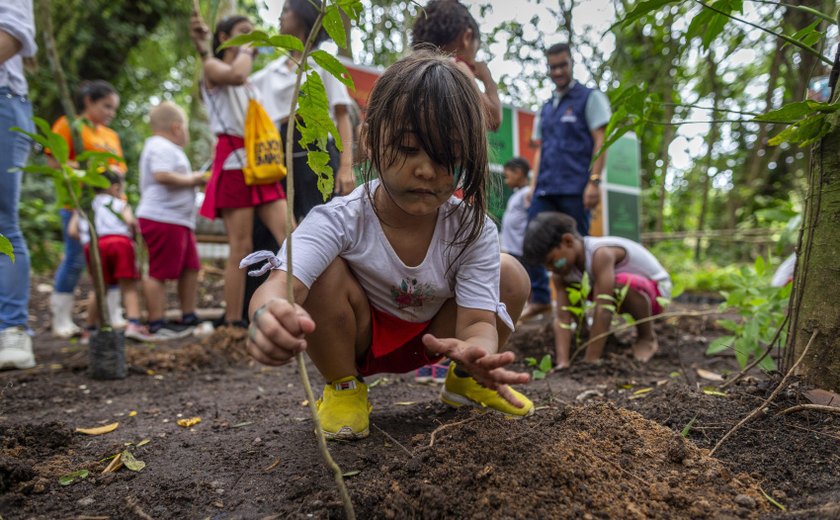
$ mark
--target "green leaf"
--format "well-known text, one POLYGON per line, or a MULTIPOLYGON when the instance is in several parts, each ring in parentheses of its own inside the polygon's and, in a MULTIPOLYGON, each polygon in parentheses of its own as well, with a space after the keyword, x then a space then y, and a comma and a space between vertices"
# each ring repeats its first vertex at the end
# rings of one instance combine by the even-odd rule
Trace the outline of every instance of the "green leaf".
POLYGON ((801 101, 787 104, 777 109, 754 118, 754 121, 782 121, 793 122, 809 115, 815 111, 807 101, 801 101))
POLYGON ((754 262, 754 266, 756 273, 759 277, 763 277, 766 272, 766 263, 762 256, 758 256, 754 262))
POLYGON ((80 180, 85 184, 92 187, 96 188, 107 189, 111 184, 110 182, 104 175, 96 173, 87 172, 80 180))
POLYGON ((73 483, 78 479, 84 479, 89 476, 89 472, 87 469, 83 469, 63 475, 59 477, 59 484, 62 486, 67 486, 73 483))
POLYGON ((722 336, 713 341, 707 348, 706 355, 713 355, 728 350, 731 346, 735 336, 722 336))
POLYGON ((6 237, 0 233, 0 254, 5 254, 10 258, 12 263, 16 262, 15 261, 15 257, 12 245, 10 240, 6 237))
POLYGON ((550 354, 546 354, 541 360, 539 364, 539 370, 548 373, 553 367, 552 359, 550 354))
POLYGON ((727 319, 722 319, 717 321, 717 324, 726 330, 732 332, 736 332, 741 329, 741 325, 733 320, 727 319))
POLYGON ((582 299, 586 299, 591 292, 591 288, 590 281, 588 273, 584 272, 582 276, 581 283, 581 288, 580 290, 582 299))
POLYGON ((687 438, 690 432, 692 427, 696 421, 697 417, 697 415, 695 415, 686 425, 681 431, 682 436, 687 438))
POLYGON ((259 46, 272 46, 268 34, 263 31, 255 30, 252 32, 235 36, 222 43, 216 50, 217 51, 232 47, 237 47, 246 44, 256 44, 259 46))
POLYGON ((626 26, 657 10, 670 3, 676 3, 676 0, 646 0, 637 4, 635 8, 622 20, 616 24, 626 26))
POLYGON ((629 313, 622 313, 621 316, 625 322, 629 325, 631 325, 635 324, 635 318, 629 313))
POLYGON ((307 158, 307 163, 312 170, 318 175, 317 186, 325 201, 330 197, 328 196, 334 192, 334 182, 333 169, 329 164, 330 160, 330 156, 328 152, 320 151, 309 151, 307 158))
POLYGON ((773 505, 779 509, 783 511, 786 511, 786 507, 774 499, 769 495, 761 488, 759 487, 760 490, 763 496, 773 505))
POLYGON ((346 48, 347 42, 346 32, 344 26, 338 6, 330 6, 327 10, 323 20, 323 27, 327 33, 335 42, 340 48, 346 48))
POLYGON ((524 359, 526 360, 525 361, 527 365, 528 366, 535 366, 537 365, 537 361, 536 358, 532 357, 528 357, 524 359))
MULTIPOLYGON (((806 46, 810 47, 819 41, 823 36, 817 29, 822 22, 822 21, 818 19, 807 26, 801 29, 789 37, 792 39, 798 41, 806 46)), ((786 42, 782 48, 790 44, 790 42, 786 42)))
POLYGON ((345 66, 336 58, 323 50, 316 50, 310 54, 310 57, 325 70, 338 79, 350 89, 355 91, 355 85, 345 66))
POLYGON ((312 143, 317 143, 319 150, 326 151, 328 133, 332 135, 340 151, 342 146, 341 140, 334 122, 330 116, 329 104, 324 85, 319 75, 313 71, 307 74, 306 80, 301 86, 298 113, 300 117, 297 126, 301 133, 300 146, 307 150, 312 143))
POLYGON ((334 4, 339 6, 351 20, 356 21, 358 20, 360 15, 363 10, 363 4, 358 0, 339 0, 334 4))
POLYGON ((545 378, 546 376, 546 372, 538 369, 535 369, 532 374, 534 380, 540 380, 545 378))
POLYGON ((145 462, 138 460, 127 450, 122 452, 121 459, 126 468, 132 471, 138 472, 142 470, 146 466, 145 462))
POLYGON ((304 48, 303 42, 297 37, 290 35, 281 34, 272 36, 267 40, 268 45, 288 51, 292 51, 303 52, 304 48))

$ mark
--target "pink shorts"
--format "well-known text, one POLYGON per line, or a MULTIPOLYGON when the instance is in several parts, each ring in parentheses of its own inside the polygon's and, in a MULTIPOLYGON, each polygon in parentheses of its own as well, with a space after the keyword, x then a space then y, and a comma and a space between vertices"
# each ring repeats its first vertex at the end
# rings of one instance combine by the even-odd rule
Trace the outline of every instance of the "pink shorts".
MULTIPOLYGON (((99 237, 99 248, 104 281, 108 285, 116 285, 119 280, 135 280, 140 278, 136 263, 134 245, 131 239, 122 235, 107 235, 99 237)), ((89 270, 91 265, 90 256, 90 245, 85 243, 84 252, 89 270)))
POLYGON ((616 288, 624 287, 629 284, 631 290, 638 292, 647 296, 650 302, 652 314, 657 314, 661 313, 663 309, 657 300, 661 295, 657 282, 642 276, 628 273, 618 273, 615 277, 615 284, 616 288))
POLYGON ((211 177, 205 190, 205 198, 199 213, 205 218, 214 219, 221 216, 221 209, 242 208, 249 208, 286 198, 285 192, 279 182, 262 185, 246 185, 242 170, 222 170, 224 163, 228 156, 236 149, 245 145, 242 137, 224 134, 218 136, 211 177))
POLYGON ((365 376, 381 373, 406 373, 420 367, 438 362, 442 357, 429 358, 425 347, 422 343, 422 338, 429 326, 429 322, 416 323, 404 321, 385 312, 370 306, 372 326, 372 343, 364 357, 356 363, 360 375, 365 376))
POLYGON ((178 280, 186 270, 200 270, 200 265, 195 236, 189 227, 139 218, 140 230, 149 252, 149 275, 158 280, 178 280))

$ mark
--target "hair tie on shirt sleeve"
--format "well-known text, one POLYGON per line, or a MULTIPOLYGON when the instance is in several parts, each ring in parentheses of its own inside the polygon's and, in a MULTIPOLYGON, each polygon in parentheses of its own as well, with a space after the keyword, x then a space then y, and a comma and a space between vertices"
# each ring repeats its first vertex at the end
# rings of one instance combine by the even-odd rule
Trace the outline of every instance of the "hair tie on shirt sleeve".
POLYGON ((251 253, 242 260, 239 265, 240 269, 265 261, 268 262, 258 269, 248 272, 248 276, 256 277, 261 276, 270 270, 282 269, 282 261, 271 251, 264 250, 251 253))

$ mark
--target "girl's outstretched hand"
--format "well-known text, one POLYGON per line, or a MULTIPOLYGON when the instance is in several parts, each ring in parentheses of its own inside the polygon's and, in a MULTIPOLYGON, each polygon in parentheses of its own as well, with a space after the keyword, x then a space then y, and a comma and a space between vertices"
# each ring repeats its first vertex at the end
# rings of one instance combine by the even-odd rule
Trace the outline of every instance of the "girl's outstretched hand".
POLYGON ((438 338, 430 334, 425 334, 422 339, 424 346, 431 352, 446 356, 456 362, 458 367, 469 373, 478 383, 487 388, 497 391, 500 396, 515 406, 520 407, 525 406, 513 394, 507 385, 527 383, 530 379, 529 374, 509 370, 504 367, 513 362, 515 357, 512 352, 489 354, 481 347, 472 345, 454 338, 438 338))
POLYGON ((307 312, 299 305, 293 304, 282 298, 273 298, 255 311, 248 332, 247 350, 252 357, 259 362, 268 365, 279 366, 290 362, 296 354, 306 349, 307 345, 304 336, 315 330, 315 323, 307 312))

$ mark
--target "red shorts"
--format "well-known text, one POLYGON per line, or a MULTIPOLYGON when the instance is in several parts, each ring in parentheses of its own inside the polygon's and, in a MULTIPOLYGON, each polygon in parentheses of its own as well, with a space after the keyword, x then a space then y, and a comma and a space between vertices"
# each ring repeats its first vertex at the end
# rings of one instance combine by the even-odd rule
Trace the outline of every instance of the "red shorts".
MULTIPOLYGON (((116 285, 119 280, 135 280, 140 278, 136 263, 134 245, 131 239, 122 235, 107 235, 99 237, 99 249, 104 281, 106 285, 116 285)), ((91 265, 90 256, 90 245, 86 243, 83 249, 89 270, 91 265)))
POLYGON ((141 233, 149 251, 149 275, 158 280, 178 280, 186 270, 199 270, 201 266, 198 255, 195 236, 192 230, 185 226, 138 218, 141 233))
POLYGON ((220 209, 241 208, 251 208, 277 200, 286 198, 285 192, 279 182, 269 184, 248 186, 245 182, 242 170, 222 170, 226 158, 236 149, 244 145, 243 137, 226 135, 218 135, 211 177, 205 190, 205 198, 199 213, 205 218, 214 219, 222 215, 220 209))
POLYGON ((360 375, 365 376, 381 373, 405 373, 420 367, 438 362, 442 357, 429 358, 425 347, 422 343, 422 338, 429 326, 429 322, 414 323, 405 321, 370 306, 372 326, 372 343, 364 357, 356 363, 360 375))
POLYGON ((627 273, 618 273, 615 277, 615 284, 616 288, 624 287, 629 284, 631 289, 647 296, 650 302, 652 314, 657 314, 661 313, 663 309, 657 300, 661 293, 656 282, 643 276, 627 273))

